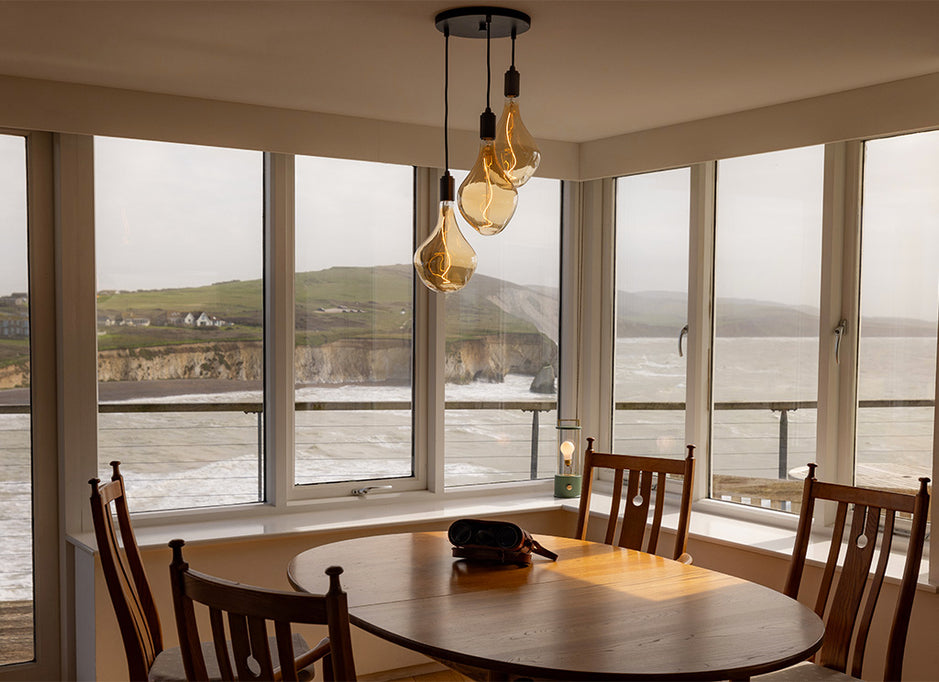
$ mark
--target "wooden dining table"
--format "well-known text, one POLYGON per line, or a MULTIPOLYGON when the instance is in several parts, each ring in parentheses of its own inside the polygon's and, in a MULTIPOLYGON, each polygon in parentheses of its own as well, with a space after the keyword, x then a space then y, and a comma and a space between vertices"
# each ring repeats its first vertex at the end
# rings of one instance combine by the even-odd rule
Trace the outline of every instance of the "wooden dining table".
POLYGON ((458 668, 487 671, 492 679, 515 677, 605 680, 697 680, 742 679, 783 668, 808 658, 820 647, 825 627, 813 611, 779 592, 742 579, 646 553, 603 544, 545 535, 534 536, 542 545, 558 554, 557 562, 535 555, 530 566, 501 565, 454 558, 445 532, 424 532, 364 537, 314 547, 291 559, 287 576, 296 590, 320 593, 326 588, 324 569, 331 565, 343 566, 342 583, 348 595, 351 623, 377 636, 458 668))

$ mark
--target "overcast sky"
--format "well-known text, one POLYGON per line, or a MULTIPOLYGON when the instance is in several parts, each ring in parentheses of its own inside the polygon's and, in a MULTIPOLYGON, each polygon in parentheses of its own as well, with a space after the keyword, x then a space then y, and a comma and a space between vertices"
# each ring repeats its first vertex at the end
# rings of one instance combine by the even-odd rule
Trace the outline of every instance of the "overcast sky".
MULTIPOLYGON (((197 286, 225 280, 260 278, 262 263, 262 156, 258 152, 96 137, 95 150, 97 274, 99 290, 197 286)), ((719 166, 718 213, 715 286, 718 295, 818 306, 822 177, 822 147, 816 147, 722 161, 719 166)), ((939 300, 939 132, 875 141, 867 145, 864 212, 863 308, 868 314, 935 318, 939 300)), ((297 270, 302 271, 344 265, 410 263, 412 255, 412 171, 411 167, 307 157, 297 157, 297 270)), ((618 241, 617 288, 629 291, 684 291, 687 285, 688 170, 683 169, 619 179, 617 201, 618 241)), ((559 181, 535 178, 521 189, 517 214, 502 235, 482 237, 460 220, 461 228, 479 256, 478 272, 521 283, 558 286, 559 181)), ((24 144, 19 137, 0 135, 0 225, 4 242, 0 254, 0 293, 26 289, 24 144)))

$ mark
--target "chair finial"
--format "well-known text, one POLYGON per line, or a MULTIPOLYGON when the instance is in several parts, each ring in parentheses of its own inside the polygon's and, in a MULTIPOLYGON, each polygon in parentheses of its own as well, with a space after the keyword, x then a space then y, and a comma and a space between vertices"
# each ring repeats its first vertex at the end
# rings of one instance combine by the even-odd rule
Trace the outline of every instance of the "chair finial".
POLYGON ((120 467, 121 461, 115 460, 109 463, 112 468, 112 473, 111 480, 116 481, 121 478, 121 474, 119 470, 119 465, 120 467))
POLYGON ((329 577, 330 584, 328 594, 337 594, 342 592, 339 576, 345 571, 341 566, 330 566, 324 571, 329 577))
POLYGON ((185 563, 182 554, 182 547, 186 544, 184 540, 180 539, 173 539, 167 544, 172 549, 173 553, 172 564, 177 565, 185 563))
POLYGON ((815 471, 818 465, 815 463, 808 463, 808 470, 807 479, 816 479, 815 471))

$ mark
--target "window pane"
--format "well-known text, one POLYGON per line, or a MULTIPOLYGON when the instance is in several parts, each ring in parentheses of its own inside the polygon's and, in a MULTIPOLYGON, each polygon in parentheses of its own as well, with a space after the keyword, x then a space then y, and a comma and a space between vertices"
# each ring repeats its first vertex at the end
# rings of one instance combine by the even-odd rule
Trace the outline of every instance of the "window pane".
POLYGON ((855 478, 857 485, 900 490, 918 488, 918 476, 930 476, 932 457, 933 407, 935 384, 937 314, 939 278, 939 131, 866 142, 865 147, 859 349, 857 431, 855 478))
MULTIPOLYGON (((459 216, 461 230, 478 254, 477 271, 467 287, 446 297, 446 400, 452 409, 446 411, 445 486, 457 486, 553 477, 555 471, 559 304, 560 216, 560 180, 533 178, 520 189, 517 212, 503 232, 494 236, 481 236, 459 216)), ((467 173, 454 172, 457 187, 467 173)))
POLYGON ((684 420, 686 380, 686 364, 678 349, 679 335, 687 320, 687 299, 690 197, 690 171, 687 168, 620 178, 616 181, 616 321, 613 436, 615 453, 683 458, 685 445, 684 420))
POLYGON ((411 412, 413 265, 413 167, 312 157, 296 157, 296 173, 296 437, 295 484, 305 484, 413 476, 411 412))
POLYGON ((25 138, 0 134, 0 529, 0 612, 0 666, 34 660, 34 607, 32 512, 32 472, 30 404, 29 308, 28 285, 26 170, 25 138))
POLYGON ((134 511, 254 502, 262 498, 261 405, 263 370, 262 337, 263 311, 263 166, 260 152, 109 138, 95 138, 95 192, 98 307, 99 468, 102 478, 109 477, 108 461, 121 460, 130 503, 134 511))
POLYGON ((713 372, 712 459, 712 497, 795 512, 792 502, 800 499, 802 485, 795 470, 815 458, 821 236, 824 148, 819 146, 721 161, 718 166, 717 213, 715 257, 715 330, 713 372))

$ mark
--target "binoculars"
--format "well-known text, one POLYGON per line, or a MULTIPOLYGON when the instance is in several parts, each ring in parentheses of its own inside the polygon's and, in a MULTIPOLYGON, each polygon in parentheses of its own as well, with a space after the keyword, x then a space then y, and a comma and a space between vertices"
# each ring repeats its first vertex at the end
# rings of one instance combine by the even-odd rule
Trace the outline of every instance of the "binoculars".
POLYGON ((451 524, 448 531, 448 538, 453 546, 452 553, 455 557, 506 564, 530 565, 532 561, 532 552, 555 561, 558 555, 543 547, 527 532, 515 524, 508 522, 471 519, 459 519, 451 524))

